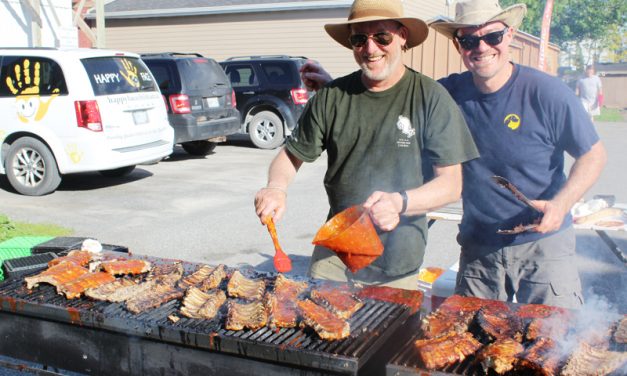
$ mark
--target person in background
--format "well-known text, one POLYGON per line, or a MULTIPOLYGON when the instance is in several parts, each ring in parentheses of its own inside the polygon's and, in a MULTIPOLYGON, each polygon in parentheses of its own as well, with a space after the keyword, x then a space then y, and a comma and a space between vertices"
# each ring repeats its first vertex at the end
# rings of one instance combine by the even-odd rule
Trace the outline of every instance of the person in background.
POLYGON ((309 270, 310 277, 337 281, 384 285, 417 290, 418 274, 427 240, 426 212, 458 200, 461 192, 461 163, 479 156, 458 107, 447 92, 434 81, 404 66, 401 57, 403 51, 420 45, 428 36, 428 27, 423 20, 403 16, 401 0, 354 0, 346 23, 324 25, 326 32, 337 42, 351 51, 360 69, 328 84, 309 101, 295 131, 269 166, 267 186, 258 191, 255 197, 256 212, 262 221, 267 215, 279 220, 285 212, 287 189, 303 162, 313 162, 326 150, 328 160, 324 183, 330 206, 328 218, 354 205, 362 205, 367 209, 384 245, 383 254, 367 267, 352 274, 331 250, 318 246, 314 249, 309 270), (427 154, 433 163, 432 171, 422 171, 422 154, 427 154), (426 173, 436 175, 427 183, 423 182, 426 173))
MULTIPOLYGON (((461 247, 459 271, 457 276, 456 293, 490 299, 576 308, 583 304, 580 279, 575 261, 575 237, 570 209, 597 180, 607 160, 606 152, 582 105, 570 89, 558 79, 537 70, 510 62, 509 49, 515 30, 521 23, 526 11, 525 4, 516 4, 504 9, 495 0, 470 0, 457 2, 455 21, 438 21, 429 25, 453 41, 468 71, 460 74, 453 74, 438 81, 450 92, 461 109, 482 157, 463 163, 463 215, 457 239, 461 247), (529 197, 538 198, 532 202, 543 214, 539 220, 535 211, 526 207, 508 191, 496 185, 491 178, 496 175, 505 177, 529 197), (529 231, 507 235, 496 233, 501 229, 508 229, 538 221, 538 226, 529 231), (564 156, 565 152, 576 159, 567 177, 564 171, 564 156)), ((312 81, 322 87, 330 76, 319 65, 311 63, 302 68, 302 79, 312 81)))
POLYGON ((602 84, 600 78, 595 73, 594 65, 587 65, 585 73, 585 77, 581 78, 577 81, 575 92, 577 96, 579 96, 584 107, 593 121, 595 115, 596 116, 600 115, 601 102, 600 100, 603 94, 602 89, 602 84))

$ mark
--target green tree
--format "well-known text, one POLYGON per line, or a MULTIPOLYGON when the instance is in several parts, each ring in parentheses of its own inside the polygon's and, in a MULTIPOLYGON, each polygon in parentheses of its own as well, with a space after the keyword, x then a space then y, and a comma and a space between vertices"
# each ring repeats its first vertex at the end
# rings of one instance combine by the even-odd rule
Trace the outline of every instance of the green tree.
MULTIPOLYGON (((550 41, 559 45, 562 50, 577 50, 586 49, 590 51, 593 56, 597 57, 604 48, 616 48, 616 38, 624 35, 620 30, 625 28, 627 24, 627 1, 623 0, 555 0, 552 15, 550 31, 550 41)), ((536 36, 540 35, 543 14, 546 1, 542 0, 502 0, 500 4, 504 7, 523 2, 527 5, 528 12, 520 28, 523 31, 536 36)))

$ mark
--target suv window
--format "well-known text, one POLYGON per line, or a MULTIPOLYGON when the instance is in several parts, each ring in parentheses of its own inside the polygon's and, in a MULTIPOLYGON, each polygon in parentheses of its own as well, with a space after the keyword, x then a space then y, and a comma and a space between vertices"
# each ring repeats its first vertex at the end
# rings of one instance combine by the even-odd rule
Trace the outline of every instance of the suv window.
POLYGON ((50 59, 41 57, 19 56, 6 56, 2 58, 1 77, 7 77, 5 81, 0 83, 0 97, 11 97, 19 95, 36 95, 47 96, 55 94, 62 95, 68 95, 67 87, 62 70, 58 63, 50 59))
POLYGON ((132 93, 142 91, 153 91, 158 90, 147 67, 142 62, 140 59, 127 57, 99 57, 95 58, 82 59, 81 61, 87 72, 95 95, 107 95, 132 93))
POLYGON ((257 84, 256 79, 252 65, 233 65, 235 66, 230 66, 226 69, 226 73, 233 87, 237 87, 255 85, 257 84))
POLYGON ((180 75, 186 87, 187 87, 191 90, 200 90, 212 87, 212 84, 220 84, 227 85, 228 81, 224 79, 223 71, 219 64, 215 60, 211 60, 204 58, 195 58, 191 59, 178 60, 178 66, 180 71, 180 75))
POLYGON ((267 77, 270 84, 277 84, 277 85, 293 83, 294 82, 298 82, 298 77, 294 77, 295 70, 290 68, 291 64, 282 62, 272 62, 261 65, 267 77))

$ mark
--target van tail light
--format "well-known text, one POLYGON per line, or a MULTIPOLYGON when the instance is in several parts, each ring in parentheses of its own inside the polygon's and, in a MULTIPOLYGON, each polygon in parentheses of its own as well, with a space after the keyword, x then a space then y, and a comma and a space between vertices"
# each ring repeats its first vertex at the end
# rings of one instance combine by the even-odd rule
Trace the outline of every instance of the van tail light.
POLYGON ((102 122, 100 113, 98 105, 96 100, 89 100, 85 101, 75 101, 75 109, 78 127, 82 127, 95 132, 102 132, 103 130, 102 122))
POLYGON ((183 94, 174 94, 169 96, 170 107, 173 113, 178 114, 184 114, 191 113, 191 106, 188 95, 183 94))
POLYGON ((231 100, 231 104, 232 108, 236 108, 237 103, 236 100, 236 95, 234 90, 232 90, 231 100))
POLYGON ((296 88, 298 89, 293 89, 290 91, 294 104, 300 105, 302 104, 306 104, 309 98, 309 96, 307 90, 303 88, 296 88))

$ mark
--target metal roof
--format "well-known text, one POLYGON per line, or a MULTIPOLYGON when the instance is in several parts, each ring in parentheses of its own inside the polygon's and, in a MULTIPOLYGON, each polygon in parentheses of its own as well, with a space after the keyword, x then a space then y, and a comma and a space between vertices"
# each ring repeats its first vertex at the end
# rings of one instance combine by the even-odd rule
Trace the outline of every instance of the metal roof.
MULTIPOLYGON (((204 15, 280 11, 343 8, 351 7, 352 0, 329 1, 315 0, 237 0, 210 1, 204 0, 180 0, 176 1, 168 0, 114 0, 105 4, 105 18, 109 19, 120 18, 118 19, 188 16, 204 15)), ((92 8, 85 17, 89 19, 95 19, 95 8, 92 8)))

